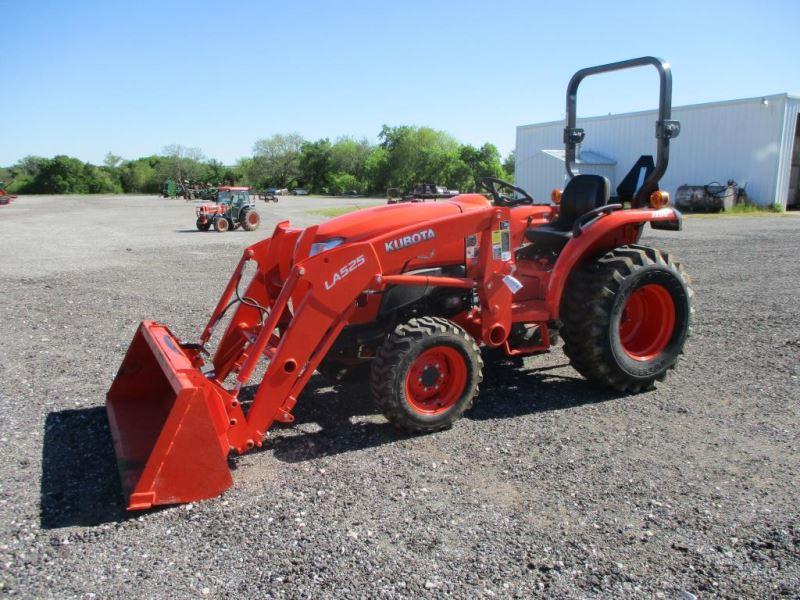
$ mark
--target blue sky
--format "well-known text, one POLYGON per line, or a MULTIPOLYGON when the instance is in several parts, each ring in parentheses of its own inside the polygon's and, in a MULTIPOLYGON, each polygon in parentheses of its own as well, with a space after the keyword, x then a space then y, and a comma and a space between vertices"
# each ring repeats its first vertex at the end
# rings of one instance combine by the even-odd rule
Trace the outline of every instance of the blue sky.
MULTIPOLYGON (((108 150, 127 158, 156 153, 169 143, 200 147, 206 155, 230 163, 251 152, 254 140, 276 133, 297 131, 309 139, 349 134, 374 140, 382 125, 416 124, 447 130, 465 143, 494 142, 504 154, 514 147, 516 125, 564 118, 564 86, 577 68, 648 54, 662 56, 673 64, 675 105, 786 92, 800 94, 800 4, 797 0, 657 2, 444 2, 270 1, 196 2, 32 1, 0 0, 3 29, 0 67, 0 165, 7 165, 28 154, 50 156, 61 153, 100 163, 108 150)), ((654 69, 587 80, 581 88, 579 114, 586 115, 654 108, 658 87, 654 69)))

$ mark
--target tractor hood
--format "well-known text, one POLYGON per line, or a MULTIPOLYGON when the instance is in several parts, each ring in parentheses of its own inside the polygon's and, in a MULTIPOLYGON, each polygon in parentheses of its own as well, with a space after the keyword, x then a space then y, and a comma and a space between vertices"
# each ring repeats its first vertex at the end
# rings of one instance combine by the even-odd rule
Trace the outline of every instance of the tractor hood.
POLYGON ((320 224, 317 231, 316 241, 321 242, 333 238, 340 237, 350 241, 357 241, 399 229, 415 223, 420 223, 444 217, 456 213, 489 207, 491 203, 481 194, 464 194, 445 201, 429 202, 408 202, 372 207, 360 210, 337 217, 320 224))

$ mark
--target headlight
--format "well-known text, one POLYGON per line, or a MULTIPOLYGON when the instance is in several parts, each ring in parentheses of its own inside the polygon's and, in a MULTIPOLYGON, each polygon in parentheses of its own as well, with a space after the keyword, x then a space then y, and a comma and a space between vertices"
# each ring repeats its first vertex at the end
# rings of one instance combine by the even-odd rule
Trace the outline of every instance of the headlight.
POLYGON ((320 253, 334 248, 338 246, 344 242, 344 238, 336 237, 337 238, 332 238, 323 242, 313 243, 311 246, 309 256, 312 257, 320 253))

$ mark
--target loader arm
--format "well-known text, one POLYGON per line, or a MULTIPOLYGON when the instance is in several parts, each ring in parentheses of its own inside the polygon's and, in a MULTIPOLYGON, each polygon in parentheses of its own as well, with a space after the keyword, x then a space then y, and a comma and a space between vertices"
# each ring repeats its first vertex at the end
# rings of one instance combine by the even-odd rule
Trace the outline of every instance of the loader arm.
POLYGON ((504 343, 511 326, 511 293, 501 279, 513 271, 513 253, 502 251, 510 217, 509 209, 487 207, 468 210, 429 220, 309 255, 318 228, 291 229, 288 222, 279 223, 272 237, 246 248, 196 345, 183 343, 165 326, 152 321, 142 322, 107 396, 107 411, 128 509, 144 509, 155 505, 194 501, 219 495, 233 483, 226 463, 229 451, 243 452, 260 445, 274 421, 292 422, 292 410, 301 392, 359 304, 367 295, 384 292, 388 285, 420 285, 419 277, 402 275, 406 267, 421 256, 432 256, 439 248, 478 234, 481 239, 480 266, 463 278, 426 277, 427 285, 476 289, 481 301, 481 315, 474 315, 476 334, 493 347, 504 343), (238 397, 261 360, 269 363, 247 412, 238 397), (235 306, 209 366, 203 355, 216 327, 235 306), (244 293, 239 290, 247 267, 253 262, 256 270, 244 293))
MULTIPOLYGON (((508 209, 488 208, 444 217, 398 230, 360 242, 346 244, 312 257, 308 256, 315 228, 308 229, 295 238, 280 225, 267 250, 257 245, 247 249, 231 281, 236 282, 247 260, 262 258, 246 295, 262 299, 270 314, 263 324, 256 323, 259 310, 240 305, 222 339, 215 357, 215 383, 221 386, 225 376, 236 371, 236 383, 226 403, 230 424, 228 439, 234 451, 243 452, 261 444, 264 435, 275 420, 292 421, 291 411, 300 393, 348 320, 362 295, 381 292, 388 285, 418 285, 416 278, 397 275, 415 258, 435 252, 437 246, 461 240, 472 234, 483 235, 481 261, 486 263, 481 280, 428 277, 429 285, 476 288, 485 307, 482 322, 485 341, 494 346, 502 344, 509 333, 511 317, 511 293, 501 280, 512 268, 513 258, 494 257, 491 232, 498 230, 500 221, 509 221, 508 209), (293 241, 295 262, 276 297, 267 288, 267 278, 280 270, 278 246, 293 241), (257 364, 266 355, 269 364, 246 416, 238 400, 238 392, 249 380, 257 364)), ((235 284, 229 283, 215 313, 228 302, 235 284)))

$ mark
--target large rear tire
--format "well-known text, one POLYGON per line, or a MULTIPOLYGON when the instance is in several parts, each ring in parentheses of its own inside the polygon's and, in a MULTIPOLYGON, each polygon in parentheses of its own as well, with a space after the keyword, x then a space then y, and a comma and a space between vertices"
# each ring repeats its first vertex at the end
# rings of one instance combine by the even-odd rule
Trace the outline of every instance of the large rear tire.
POLYGON ((396 327, 379 349, 371 367, 371 389, 376 404, 390 422, 400 429, 411 432, 430 432, 448 427, 471 407, 481 381, 483 363, 479 349, 473 338, 460 327, 447 319, 432 317, 413 318, 396 327))
POLYGON ((675 367, 690 331, 693 293, 688 275, 681 264, 673 260, 668 254, 647 246, 630 245, 615 249, 577 270, 569 280, 562 303, 561 313, 564 350, 574 368, 594 385, 632 393, 651 388, 656 380, 663 380, 668 370, 675 367))
POLYGON ((247 231, 253 231, 259 228, 260 222, 260 215, 255 209, 247 208, 242 211, 242 214, 240 220, 242 228, 247 231))

